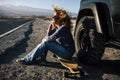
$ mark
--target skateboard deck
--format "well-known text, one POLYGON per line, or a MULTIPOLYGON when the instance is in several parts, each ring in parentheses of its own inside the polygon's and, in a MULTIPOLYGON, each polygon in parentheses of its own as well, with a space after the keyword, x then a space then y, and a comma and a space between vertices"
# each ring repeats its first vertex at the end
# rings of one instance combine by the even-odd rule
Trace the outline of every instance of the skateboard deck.
POLYGON ((67 60, 62 58, 58 58, 60 62, 65 68, 69 69, 70 73, 66 73, 69 74, 75 75, 76 74, 80 74, 80 71, 78 65, 75 61, 71 60, 67 60))

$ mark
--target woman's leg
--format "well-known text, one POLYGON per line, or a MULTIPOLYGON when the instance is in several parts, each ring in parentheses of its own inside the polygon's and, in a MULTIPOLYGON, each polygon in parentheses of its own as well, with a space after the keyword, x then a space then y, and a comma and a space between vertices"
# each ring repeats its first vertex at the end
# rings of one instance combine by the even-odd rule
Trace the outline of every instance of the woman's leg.
POLYGON ((41 42, 40 44, 35 47, 32 51, 28 53, 29 54, 25 56, 24 59, 25 60, 27 61, 25 62, 37 61, 35 60, 40 60, 44 61, 46 58, 46 57, 48 50, 45 46, 44 42, 41 42))
POLYGON ((64 47, 60 45, 56 42, 49 41, 45 41, 45 42, 40 43, 37 47, 32 50, 29 54, 24 57, 24 60, 27 62, 31 62, 38 59, 40 60, 45 59, 45 58, 47 54, 48 50, 52 51, 54 54, 62 58, 71 58, 73 54, 74 53, 71 53, 64 48, 64 47))
POLYGON ((72 53, 67 50, 61 45, 56 42, 48 41, 47 42, 46 40, 45 45, 47 48, 49 50, 59 57, 68 59, 72 57, 73 55, 73 53, 72 53))

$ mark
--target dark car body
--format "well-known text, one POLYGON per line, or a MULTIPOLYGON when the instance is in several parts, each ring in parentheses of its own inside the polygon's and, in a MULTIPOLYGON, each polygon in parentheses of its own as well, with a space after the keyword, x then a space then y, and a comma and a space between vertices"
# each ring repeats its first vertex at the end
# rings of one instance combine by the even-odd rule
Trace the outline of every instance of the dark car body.
POLYGON ((87 63, 95 63, 99 62, 103 55, 106 45, 107 44, 111 44, 120 48, 120 0, 81 0, 80 5, 80 9, 78 13, 76 24, 76 25, 73 29, 74 39, 75 41, 76 53, 78 57, 78 59, 82 59, 79 61, 83 61, 87 63))
POLYGON ((120 0, 81 0, 79 13, 78 16, 77 22, 78 22, 80 18, 84 15, 93 15, 95 16, 95 20, 97 24, 96 23, 97 27, 97 31, 101 33, 104 33, 108 39, 110 37, 116 38, 120 38, 120 0), (103 25, 103 27, 100 26, 103 25))

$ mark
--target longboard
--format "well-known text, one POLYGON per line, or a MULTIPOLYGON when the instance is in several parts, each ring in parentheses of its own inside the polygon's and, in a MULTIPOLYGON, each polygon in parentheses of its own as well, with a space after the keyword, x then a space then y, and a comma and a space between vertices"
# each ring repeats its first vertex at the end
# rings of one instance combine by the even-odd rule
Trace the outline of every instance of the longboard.
POLYGON ((69 69, 70 72, 68 72, 64 73, 65 78, 66 77, 70 75, 74 75, 79 74, 80 76, 80 70, 78 65, 75 61, 71 60, 67 60, 62 58, 58 58, 60 62, 62 65, 63 66, 68 69, 69 69))

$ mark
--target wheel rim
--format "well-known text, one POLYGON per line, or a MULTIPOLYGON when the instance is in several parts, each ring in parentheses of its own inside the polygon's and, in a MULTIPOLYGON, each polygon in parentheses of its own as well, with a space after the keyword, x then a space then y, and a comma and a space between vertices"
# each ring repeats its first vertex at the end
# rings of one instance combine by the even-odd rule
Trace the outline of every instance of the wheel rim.
POLYGON ((84 29, 83 28, 80 32, 79 38, 78 41, 79 39, 80 52, 79 56, 82 56, 86 54, 84 53, 88 53, 90 45, 90 40, 86 30, 84 29))

